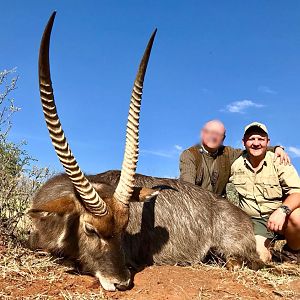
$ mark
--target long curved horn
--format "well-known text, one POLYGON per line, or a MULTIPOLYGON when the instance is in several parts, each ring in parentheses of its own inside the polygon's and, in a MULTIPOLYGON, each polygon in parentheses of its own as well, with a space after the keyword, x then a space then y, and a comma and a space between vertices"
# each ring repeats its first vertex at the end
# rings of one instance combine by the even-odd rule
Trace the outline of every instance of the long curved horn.
POLYGON ((139 150, 139 125, 140 109, 142 96, 143 84, 148 62, 151 52, 152 47, 157 30, 156 28, 151 36, 139 66, 138 72, 135 79, 134 84, 133 90, 131 95, 130 106, 127 125, 125 150, 121 173, 120 179, 117 187, 114 194, 114 198, 126 205, 128 205, 130 197, 132 196, 134 184, 134 177, 136 170, 138 158, 139 150))
POLYGON ((49 53, 50 37, 56 13, 55 11, 51 16, 46 26, 41 42, 39 56, 39 74, 40 96, 47 127, 54 147, 57 155, 65 170, 82 199, 84 205, 87 210, 95 215, 102 216, 107 213, 106 203, 101 198, 80 169, 73 154, 72 153, 66 138, 59 119, 56 108, 52 86, 49 61, 49 53))

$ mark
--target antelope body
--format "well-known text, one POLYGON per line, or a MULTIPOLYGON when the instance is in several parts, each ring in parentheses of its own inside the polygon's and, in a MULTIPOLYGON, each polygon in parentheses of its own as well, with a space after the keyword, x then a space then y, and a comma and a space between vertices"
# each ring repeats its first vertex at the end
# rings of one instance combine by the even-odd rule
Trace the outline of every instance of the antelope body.
POLYGON ((135 266, 154 264, 190 264, 202 262, 210 249, 224 256, 227 260, 233 258, 244 262, 254 269, 259 261, 255 246, 255 241, 252 224, 247 215, 228 201, 196 186, 176 180, 146 176, 135 173, 138 156, 138 138, 139 116, 143 82, 155 34, 151 37, 142 59, 134 85, 129 112, 124 160, 121 171, 110 171, 92 176, 85 176, 78 166, 65 137, 57 114, 50 77, 49 56, 49 44, 51 31, 55 15, 55 12, 51 17, 45 29, 40 48, 39 71, 41 99, 48 130, 57 154, 66 171, 66 174, 57 175, 46 182, 35 196, 29 213, 33 219, 34 228, 30 237, 31 248, 41 248, 55 254, 71 258, 78 262, 83 270, 99 278, 100 283, 105 290, 126 289, 131 285, 131 275, 127 265, 135 266))

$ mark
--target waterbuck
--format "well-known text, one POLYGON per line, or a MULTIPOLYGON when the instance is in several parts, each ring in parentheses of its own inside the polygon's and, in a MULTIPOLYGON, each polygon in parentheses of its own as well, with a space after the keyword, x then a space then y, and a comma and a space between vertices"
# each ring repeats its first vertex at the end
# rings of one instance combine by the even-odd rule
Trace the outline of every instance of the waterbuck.
POLYGON ((79 263, 83 271, 96 276, 105 290, 127 289, 131 283, 131 276, 128 266, 137 266, 153 264, 192 264, 202 262, 210 249, 221 255, 227 260, 235 259, 245 263, 254 268, 260 261, 256 252, 254 235, 251 222, 246 214, 228 201, 198 187, 175 179, 158 178, 136 174, 136 169, 138 158, 139 117, 144 77, 156 31, 152 34, 140 64, 132 92, 127 127, 125 153, 121 171, 109 171, 97 175, 87 176, 80 169, 70 148, 61 126, 54 99, 50 75, 49 58, 50 36, 55 16, 54 12, 48 22, 42 38, 39 57, 39 72, 40 94, 45 119, 54 148, 66 172, 50 179, 42 186, 35 196, 29 213, 33 220, 33 229, 30 236, 30 244, 33 249, 44 249, 54 254, 73 259, 79 263))

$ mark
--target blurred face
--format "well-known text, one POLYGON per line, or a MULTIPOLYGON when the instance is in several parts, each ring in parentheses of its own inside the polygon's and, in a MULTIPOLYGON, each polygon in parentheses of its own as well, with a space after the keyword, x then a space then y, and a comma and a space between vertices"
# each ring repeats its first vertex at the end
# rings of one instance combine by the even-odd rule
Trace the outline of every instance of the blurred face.
POLYGON ((223 143, 225 136, 225 128, 223 124, 219 121, 211 121, 207 123, 206 123, 202 130, 201 131, 201 141, 204 146, 210 150, 217 150, 223 143))
POLYGON ((248 132, 247 131, 243 139, 243 142, 248 154, 253 157, 264 157, 267 151, 267 147, 269 146, 269 140, 268 136, 263 130, 259 129, 253 129, 248 132))

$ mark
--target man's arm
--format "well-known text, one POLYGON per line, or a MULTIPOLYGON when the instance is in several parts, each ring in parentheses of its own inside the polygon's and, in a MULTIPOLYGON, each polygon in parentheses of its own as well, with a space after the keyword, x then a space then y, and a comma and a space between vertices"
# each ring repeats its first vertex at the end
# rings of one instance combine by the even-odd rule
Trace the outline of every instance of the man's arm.
MULTIPOLYGON (((275 232, 281 231, 283 228, 287 215, 281 208, 279 208, 273 212, 269 218, 267 225, 268 229, 275 232)), ((300 193, 295 193, 288 196, 283 203, 283 205, 287 206, 291 211, 292 212, 296 209, 300 207, 300 193)))
MULTIPOLYGON (((296 209, 300 207, 300 179, 297 172, 295 168, 291 165, 286 166, 278 164, 277 168, 277 172, 279 177, 280 184, 282 188, 284 195, 288 197, 283 201, 283 205, 287 206, 292 212, 296 209)), ((281 231, 285 222, 287 216, 281 208, 279 208, 273 212, 268 221, 267 225, 270 230, 276 232, 281 231)))
POLYGON ((181 180, 195 184, 196 182, 196 177, 197 173, 195 159, 193 155, 189 150, 184 150, 180 156, 180 180, 181 180))
POLYGON ((294 193, 290 195, 284 200, 283 205, 289 206, 287 207, 293 212, 295 209, 300 207, 300 192, 298 193, 294 193))
POLYGON ((275 166, 278 176, 281 187, 285 196, 289 196, 296 193, 300 193, 300 178, 294 166, 292 165, 288 165, 286 166, 278 163, 278 162, 274 162, 275 166))
POLYGON ((281 146, 277 146, 273 147, 268 147, 268 151, 271 151, 275 153, 275 156, 274 161, 275 159, 275 162, 278 157, 280 160, 280 164, 289 165, 291 164, 291 162, 290 158, 286 152, 285 152, 283 147, 281 146), (271 149, 272 148, 274 149, 271 149))

